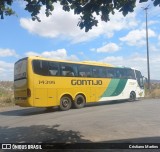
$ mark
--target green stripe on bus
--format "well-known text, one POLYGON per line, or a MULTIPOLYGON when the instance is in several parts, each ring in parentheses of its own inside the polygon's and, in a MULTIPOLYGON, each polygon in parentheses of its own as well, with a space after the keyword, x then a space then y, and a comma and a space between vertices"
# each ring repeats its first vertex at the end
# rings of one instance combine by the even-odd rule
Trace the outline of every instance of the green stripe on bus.
POLYGON ((115 91, 119 83, 120 79, 112 79, 109 84, 107 88, 104 93, 103 93, 101 97, 108 97, 112 95, 115 91))
POLYGON ((111 82, 110 82, 108 87, 102 95, 101 97, 104 97, 117 96, 121 93, 122 93, 122 92, 124 89, 127 82, 127 79, 112 79, 111 82))
POLYGON ((111 96, 119 96, 117 95, 121 94, 125 87, 127 82, 127 79, 120 79, 119 83, 118 84, 118 85, 115 90, 111 96))

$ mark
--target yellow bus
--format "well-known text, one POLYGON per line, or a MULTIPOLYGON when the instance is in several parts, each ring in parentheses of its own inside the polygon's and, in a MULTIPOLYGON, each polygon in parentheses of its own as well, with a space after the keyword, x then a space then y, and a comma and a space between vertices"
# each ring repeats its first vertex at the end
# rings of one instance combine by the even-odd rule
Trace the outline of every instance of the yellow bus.
POLYGON ((91 102, 107 101, 116 100, 129 99, 130 101, 134 101, 140 97, 144 97, 144 89, 143 78, 140 71, 131 68, 123 67, 118 67, 107 64, 95 62, 81 62, 59 61, 53 60, 40 57, 36 57, 27 57, 19 60, 15 63, 14 70, 14 88, 15 104, 24 107, 44 107, 48 108, 50 107, 59 106, 61 110, 69 110, 73 106, 76 108, 80 108, 84 107, 86 103, 91 102))

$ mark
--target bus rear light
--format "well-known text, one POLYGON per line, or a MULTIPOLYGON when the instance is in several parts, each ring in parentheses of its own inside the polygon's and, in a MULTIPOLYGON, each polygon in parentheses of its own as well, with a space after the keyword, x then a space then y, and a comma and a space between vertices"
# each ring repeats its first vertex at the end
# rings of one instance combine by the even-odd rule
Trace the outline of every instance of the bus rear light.
POLYGON ((29 89, 27 89, 27 97, 31 97, 31 90, 29 89))

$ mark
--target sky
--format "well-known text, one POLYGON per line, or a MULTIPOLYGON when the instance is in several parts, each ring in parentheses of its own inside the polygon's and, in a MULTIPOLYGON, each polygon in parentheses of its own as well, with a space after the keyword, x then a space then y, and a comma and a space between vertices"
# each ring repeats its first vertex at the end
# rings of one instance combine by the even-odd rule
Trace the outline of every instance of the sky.
POLYGON ((24 10, 25 4, 19 1, 14 3, 13 7, 17 15, 5 18, 4 20, 0 20, 0 81, 4 80, 7 81, 13 81, 14 63, 21 58, 28 56, 36 55, 48 58, 75 61, 93 61, 107 63, 117 66, 123 66, 135 68, 141 71, 143 76, 147 77, 147 59, 146 40, 145 17, 145 12, 142 8, 150 4, 148 11, 148 36, 149 44, 150 66, 150 73, 151 79, 160 80, 160 12, 160 7, 154 7, 151 2, 143 3, 139 4, 138 1, 133 13, 129 13, 125 18, 121 12, 116 11, 115 15, 110 15, 110 20, 108 23, 101 21, 98 16, 99 25, 86 33, 85 31, 80 29, 77 25, 79 19, 79 15, 74 15, 73 11, 67 12, 63 11, 59 4, 55 4, 55 8, 50 17, 46 17, 43 8, 39 15, 42 22, 32 21, 29 13, 24 10))

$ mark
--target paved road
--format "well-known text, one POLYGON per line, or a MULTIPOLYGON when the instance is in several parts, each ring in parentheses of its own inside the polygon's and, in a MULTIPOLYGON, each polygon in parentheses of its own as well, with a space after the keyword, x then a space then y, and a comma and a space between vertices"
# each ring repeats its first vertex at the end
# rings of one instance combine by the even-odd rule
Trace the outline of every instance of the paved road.
POLYGON ((56 142, 120 142, 126 142, 130 143, 139 142, 160 142, 160 99, 155 99, 151 100, 144 100, 133 102, 128 102, 124 101, 120 102, 114 102, 88 105, 88 106, 82 109, 72 109, 68 111, 59 111, 55 109, 52 111, 47 111, 43 108, 23 108, 19 107, 5 108, 0 108, 0 143, 30 142, 34 143, 41 142, 49 142, 47 143, 56 142))

